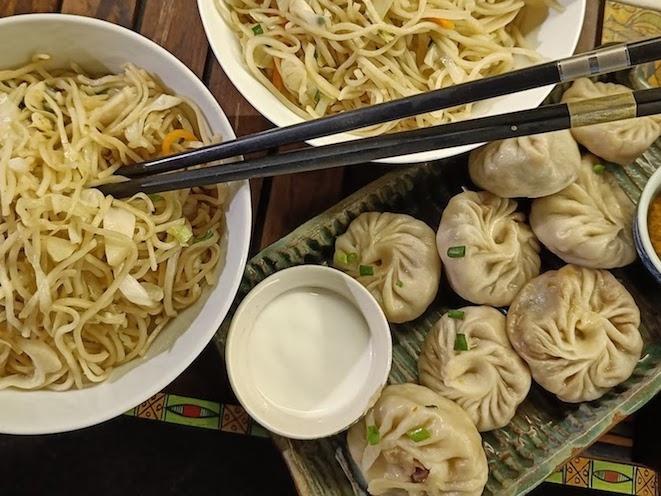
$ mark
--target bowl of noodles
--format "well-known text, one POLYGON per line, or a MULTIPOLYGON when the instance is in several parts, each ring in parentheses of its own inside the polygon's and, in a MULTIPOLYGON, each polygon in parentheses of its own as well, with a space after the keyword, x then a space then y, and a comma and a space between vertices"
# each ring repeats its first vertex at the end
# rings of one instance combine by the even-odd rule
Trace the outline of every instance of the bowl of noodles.
POLYGON ((76 16, 40 14, 0 19, 0 43, 5 47, 0 72, 0 387, 0 432, 19 434, 55 433, 90 426, 121 414, 160 391, 193 361, 217 331, 238 289, 248 253, 251 224, 250 192, 247 182, 147 196, 142 194, 123 200, 103 196, 94 186, 114 180, 124 165, 234 137, 231 127, 211 93, 186 66, 165 50, 140 35, 110 23, 76 16))
MULTIPOLYGON (((198 0, 198 5, 209 41, 226 74, 247 100, 263 115, 277 126, 286 126, 317 117, 334 114, 506 72, 524 66, 572 55, 577 45, 583 22, 586 0, 368 0, 355 2, 351 0, 198 0)), ((440 111, 347 133, 311 140, 310 144, 317 146, 386 133, 420 128, 470 118, 538 107, 553 87, 544 87, 475 104, 440 111)), ((479 144, 389 158, 381 162, 397 164, 441 159, 471 150, 479 144)))

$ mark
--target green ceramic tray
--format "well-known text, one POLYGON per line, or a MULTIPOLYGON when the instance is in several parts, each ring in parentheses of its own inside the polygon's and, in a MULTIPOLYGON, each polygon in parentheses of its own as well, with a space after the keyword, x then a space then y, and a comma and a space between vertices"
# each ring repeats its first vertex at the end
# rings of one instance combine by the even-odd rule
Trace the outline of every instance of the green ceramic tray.
MULTIPOLYGON (((488 457, 490 474, 484 494, 505 495, 525 493, 540 483, 560 464, 592 443, 618 421, 638 409, 661 390, 661 290, 640 263, 628 267, 613 272, 631 292, 640 307, 643 321, 641 329, 646 345, 642 359, 630 379, 596 401, 578 405, 564 404, 535 384, 513 420, 506 428, 483 434, 483 444, 488 457)), ((345 231, 352 219, 366 211, 390 211, 407 213, 426 222, 436 230, 441 213, 449 198, 470 184, 467 174, 465 156, 432 165, 396 169, 300 227, 256 256, 248 263, 237 300, 241 300, 255 285, 278 270, 297 265, 328 263, 332 255, 335 238, 345 231)), ((352 473, 345 449, 344 434, 317 441, 296 441, 274 436, 275 442, 285 458, 301 496, 347 496, 364 494, 356 477, 352 473)), ((393 344, 393 364, 389 382, 417 382, 417 357, 425 334, 447 309, 464 305, 443 280, 437 299, 422 317, 412 323, 392 326, 393 344)), ((648 177, 661 163, 661 139, 633 166, 626 169, 611 167, 632 200, 636 202, 648 177)), ((229 318, 215 337, 219 350, 224 353, 229 318)), ((543 270, 558 267, 563 263, 548 253, 543 253, 543 270)), ((526 210, 525 201, 519 204, 526 210)))

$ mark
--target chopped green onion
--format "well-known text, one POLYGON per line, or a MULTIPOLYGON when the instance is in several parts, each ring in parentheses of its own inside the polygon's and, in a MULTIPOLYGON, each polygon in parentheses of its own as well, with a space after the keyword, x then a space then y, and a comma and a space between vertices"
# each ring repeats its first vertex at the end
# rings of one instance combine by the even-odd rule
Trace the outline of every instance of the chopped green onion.
POLYGON ((158 194, 151 194, 147 196, 151 199, 152 202, 156 202, 164 200, 164 197, 158 194))
POLYGON ((360 265, 359 268, 359 272, 360 276, 373 276, 374 274, 374 270, 373 266, 369 265, 360 265))
POLYGON ((454 350, 457 351, 468 351, 469 349, 468 343, 465 334, 458 333, 455 338, 454 346, 454 350))
POLYGON ((606 168, 604 165, 600 164, 595 164, 593 167, 593 171, 597 174, 602 174, 605 172, 606 168))
POLYGON ((401 281, 397 281, 396 284, 396 286, 401 288, 404 287, 404 283, 401 281))
POLYGON ((324 26, 326 23, 326 17, 324 16, 318 16, 317 19, 317 24, 320 26, 324 26))
POLYGON ((347 263, 351 265, 352 265, 358 262, 358 258, 359 258, 357 253, 349 253, 347 256, 347 263))
POLYGON ((447 255, 451 258, 461 258, 465 256, 466 251, 466 247, 464 246, 453 246, 455 247, 450 247, 447 251, 447 255))
POLYGON ((448 312, 448 317, 453 319, 462 320, 464 319, 465 315, 464 311, 458 310, 451 310, 449 311, 448 312))
POLYGON ((180 226, 175 226, 168 229, 167 232, 171 235, 178 241, 181 246, 186 246, 193 236, 192 230, 188 226, 184 225, 178 225, 180 226))
POLYGON ((334 258, 336 264, 343 265, 347 265, 348 263, 348 258, 347 254, 341 251, 336 251, 334 258))
POLYGON ((214 233, 212 230, 208 230, 206 233, 200 236, 196 237, 193 238, 192 242, 193 244, 211 239, 212 238, 214 233))
POLYGON ((255 35, 262 35, 264 32, 262 27, 260 24, 256 24, 256 25, 252 27, 252 30, 255 35))
POLYGON ((321 94, 319 90, 317 90, 314 96, 314 99, 315 103, 319 103, 321 96, 321 94))
POLYGON ((429 430, 422 426, 418 427, 412 429, 407 432, 407 437, 414 442, 418 443, 425 440, 430 438, 431 434, 429 430))
POLYGON ((371 425, 367 427, 367 431, 366 435, 368 444, 373 445, 377 445, 380 441, 380 433, 378 427, 374 425, 371 425))

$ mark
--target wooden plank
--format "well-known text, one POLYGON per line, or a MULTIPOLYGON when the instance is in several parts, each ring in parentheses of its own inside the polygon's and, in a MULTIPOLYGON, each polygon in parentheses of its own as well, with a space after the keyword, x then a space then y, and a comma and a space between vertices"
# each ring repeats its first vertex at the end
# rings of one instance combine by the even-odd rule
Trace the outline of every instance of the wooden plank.
POLYGON ((141 33, 156 42, 170 51, 181 60, 201 78, 203 76, 208 50, 208 45, 199 14, 195 2, 188 0, 144 0, 145 4, 142 24, 139 29, 141 33))
POLYGON ((294 229, 299 225, 337 203, 343 196, 343 170, 339 169, 328 170, 276 177, 273 181, 261 238, 261 246, 266 247, 294 229))
POLYGON ((88 16, 106 20, 129 28, 133 26, 137 14, 138 4, 137 0, 64 0, 62 4, 62 12, 64 13, 88 16))
MULTIPOLYGON (((263 220, 257 218, 256 228, 261 220, 264 227, 261 235, 256 231, 255 236, 259 241, 259 249, 264 248, 286 235, 301 224, 329 208, 346 196, 344 189, 344 182, 346 168, 335 168, 326 170, 274 177, 271 181, 271 186, 263 220)), ((292 144, 284 149, 287 150, 300 147, 292 144)))
POLYGON ((210 57, 209 62, 210 66, 207 71, 209 75, 207 83, 214 96, 218 99, 233 128, 238 136, 254 133, 273 127, 272 124, 254 109, 234 86, 227 77, 214 57, 210 57))
MULTIPOLYGON (((208 76, 206 83, 215 97, 219 101, 237 136, 255 133, 272 127, 271 123, 252 107, 230 81, 214 57, 210 57, 207 63, 209 64, 205 72, 208 76)), ((256 217, 259 211, 259 203, 262 192, 263 179, 250 180, 251 189, 253 217, 253 226, 261 225, 256 217)), ((256 232, 253 237, 261 235, 260 231, 256 232)))
POLYGON ((19 14, 57 12, 59 7, 59 0, 0 0, 0 17, 2 17, 19 14))

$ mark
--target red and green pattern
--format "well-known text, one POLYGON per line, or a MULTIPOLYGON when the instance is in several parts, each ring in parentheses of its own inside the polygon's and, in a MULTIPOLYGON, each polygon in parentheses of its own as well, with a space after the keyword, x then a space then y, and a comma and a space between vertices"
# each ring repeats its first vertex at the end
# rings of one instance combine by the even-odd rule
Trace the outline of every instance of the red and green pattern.
POLYGON ((267 431, 258 424, 254 422, 243 408, 237 405, 228 405, 194 398, 162 393, 159 393, 126 413, 126 415, 145 419, 161 421, 169 423, 239 434, 261 437, 268 437, 267 431))
POLYGON ((577 487, 587 488, 615 493, 640 496, 654 496, 658 495, 659 483, 658 474, 650 468, 638 465, 619 463, 582 457, 574 457, 547 478, 546 482, 562 484, 577 487))

